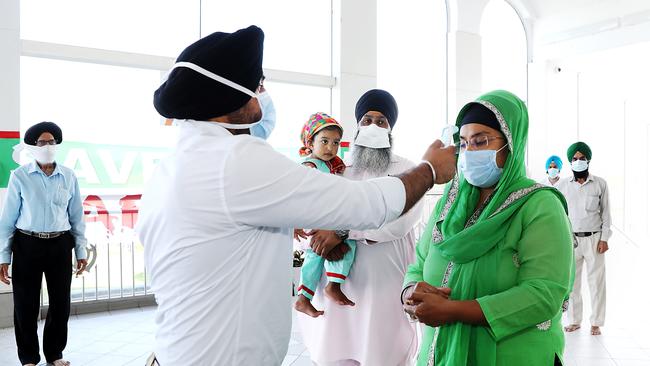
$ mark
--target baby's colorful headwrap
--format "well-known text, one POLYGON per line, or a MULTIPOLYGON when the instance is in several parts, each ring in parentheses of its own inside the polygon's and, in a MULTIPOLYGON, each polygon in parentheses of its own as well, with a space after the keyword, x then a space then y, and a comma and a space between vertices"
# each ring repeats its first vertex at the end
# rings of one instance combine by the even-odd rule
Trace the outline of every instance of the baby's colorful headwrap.
POLYGON ((309 119, 303 127, 301 134, 301 139, 303 143, 303 147, 300 148, 299 152, 300 156, 307 156, 313 151, 308 147, 309 143, 318 132, 327 127, 332 126, 336 126, 341 130, 341 134, 343 134, 343 129, 339 122, 330 116, 325 113, 319 112, 311 115, 309 119))

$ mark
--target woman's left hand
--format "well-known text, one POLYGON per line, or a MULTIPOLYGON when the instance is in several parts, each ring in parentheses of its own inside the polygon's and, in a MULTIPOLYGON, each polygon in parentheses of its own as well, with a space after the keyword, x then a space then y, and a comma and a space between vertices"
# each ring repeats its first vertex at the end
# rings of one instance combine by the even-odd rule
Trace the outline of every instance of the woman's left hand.
POLYGON ((77 264, 76 268, 77 268, 76 276, 77 276, 81 275, 86 268, 88 263, 86 259, 79 259, 81 260, 77 260, 77 264))
POLYGON ((450 311, 450 307, 451 301, 440 293, 426 292, 414 292, 407 300, 404 308, 407 313, 422 323, 434 327, 446 324, 453 321, 450 311))

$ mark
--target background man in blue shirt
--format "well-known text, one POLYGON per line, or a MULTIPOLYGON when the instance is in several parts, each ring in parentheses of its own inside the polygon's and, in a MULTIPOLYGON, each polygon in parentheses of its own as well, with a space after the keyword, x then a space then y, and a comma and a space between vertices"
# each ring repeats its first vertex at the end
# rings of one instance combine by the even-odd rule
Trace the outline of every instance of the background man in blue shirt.
POLYGON ((13 281, 14 316, 15 333, 19 359, 23 365, 37 365, 40 360, 37 325, 40 302, 41 281, 44 273, 46 279, 49 297, 49 306, 43 334, 43 350, 47 362, 57 366, 67 366, 70 362, 63 360, 62 354, 67 342, 67 326, 70 310, 70 290, 72 277, 71 258, 73 247, 77 261, 77 274, 81 273, 87 265, 86 254, 85 224, 83 220, 83 208, 78 183, 73 171, 56 163, 54 159, 58 145, 62 140, 62 130, 53 122, 41 122, 29 128, 25 133, 24 142, 35 161, 22 166, 12 172, 8 185, 6 198, 0 221, 0 281, 10 285, 8 270, 13 255, 12 277, 13 281))

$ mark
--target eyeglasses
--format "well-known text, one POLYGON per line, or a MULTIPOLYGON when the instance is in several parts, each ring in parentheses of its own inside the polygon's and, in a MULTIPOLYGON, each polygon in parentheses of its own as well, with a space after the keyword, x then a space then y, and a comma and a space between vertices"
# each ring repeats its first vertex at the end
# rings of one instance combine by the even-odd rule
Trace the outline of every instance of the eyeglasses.
POLYGON ((469 141, 461 140, 459 146, 461 151, 466 151, 470 146, 472 150, 480 150, 484 149, 488 147, 490 141, 504 138, 500 137, 490 136, 484 135, 471 138, 469 141))
POLYGON ((50 139, 52 140, 37 140, 36 142, 36 146, 43 147, 41 146, 50 145, 56 145, 57 143, 55 139, 50 139))
POLYGON ((387 126, 388 124, 388 119, 384 117, 379 117, 363 116, 359 122, 360 126, 367 126, 374 123, 376 125, 380 127, 387 126))

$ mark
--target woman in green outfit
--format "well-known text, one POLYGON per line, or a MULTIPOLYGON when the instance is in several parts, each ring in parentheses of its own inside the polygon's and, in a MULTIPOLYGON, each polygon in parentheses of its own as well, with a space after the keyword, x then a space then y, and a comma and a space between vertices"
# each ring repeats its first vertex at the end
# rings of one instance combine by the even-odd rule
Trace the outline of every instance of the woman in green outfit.
POLYGON ((426 325, 417 365, 478 366, 506 365, 548 366, 561 363, 564 343, 561 321, 562 307, 570 292, 573 273, 572 239, 563 196, 555 189, 537 184, 526 176, 524 161, 528 127, 527 108, 521 100, 507 91, 492 91, 462 108, 455 123, 461 130, 453 137, 460 147, 458 175, 448 185, 432 216, 418 245, 416 261, 408 267, 402 299, 407 312, 426 325))

